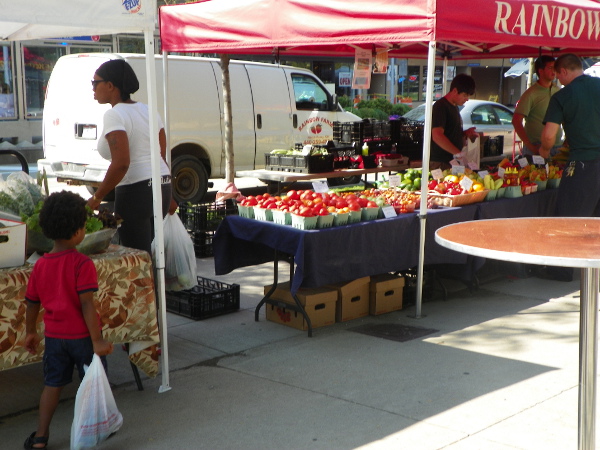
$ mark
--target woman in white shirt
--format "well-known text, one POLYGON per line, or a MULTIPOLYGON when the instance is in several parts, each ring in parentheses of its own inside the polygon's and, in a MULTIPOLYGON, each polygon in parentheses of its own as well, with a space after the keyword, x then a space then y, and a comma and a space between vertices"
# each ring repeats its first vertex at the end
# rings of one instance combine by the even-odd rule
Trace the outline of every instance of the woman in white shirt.
MULTIPOLYGON (((121 216, 123 221, 119 230, 120 243, 125 246, 151 252, 151 245, 154 235, 153 204, 151 177, 151 162, 149 124, 149 111, 147 105, 132 100, 129 96, 139 90, 139 82, 131 66, 124 60, 115 59, 103 63, 95 72, 92 82, 94 97, 100 104, 111 104, 112 108, 105 113, 103 130, 98 143, 98 151, 101 156, 111 161, 105 177, 95 193, 86 203, 93 209, 98 209, 103 198, 114 189, 115 193, 115 212, 121 216)), ((166 151, 166 136, 162 122, 159 116, 159 140, 161 156, 161 184, 163 217, 169 212, 173 214, 177 206, 172 197, 172 192, 170 171, 165 161, 166 151)))

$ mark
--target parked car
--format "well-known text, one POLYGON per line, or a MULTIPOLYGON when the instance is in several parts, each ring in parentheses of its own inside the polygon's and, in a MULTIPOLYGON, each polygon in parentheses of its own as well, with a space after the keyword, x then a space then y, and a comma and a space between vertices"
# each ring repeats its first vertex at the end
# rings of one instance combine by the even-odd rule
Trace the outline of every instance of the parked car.
MULTIPOLYGON (((499 103, 482 100, 468 100, 463 106, 459 107, 461 116, 463 121, 463 129, 475 127, 476 131, 490 137, 503 136, 503 153, 512 155, 514 133, 514 129, 512 124, 513 110, 499 103)), ((402 116, 406 119, 417 122, 424 122, 425 118, 425 104, 421 104, 402 116)))

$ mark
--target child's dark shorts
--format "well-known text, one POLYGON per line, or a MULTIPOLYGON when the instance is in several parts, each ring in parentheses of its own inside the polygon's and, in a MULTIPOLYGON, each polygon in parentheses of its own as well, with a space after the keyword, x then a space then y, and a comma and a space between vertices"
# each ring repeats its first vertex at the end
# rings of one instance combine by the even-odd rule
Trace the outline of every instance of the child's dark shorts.
MULTIPOLYGON (((45 337, 45 350, 43 358, 43 365, 45 385, 52 387, 62 387, 72 382, 74 368, 77 367, 80 379, 84 378, 84 365, 90 365, 94 354, 92 341, 90 337, 78 339, 61 339, 45 337)), ((107 369, 106 356, 102 356, 101 359, 106 372, 107 369)))

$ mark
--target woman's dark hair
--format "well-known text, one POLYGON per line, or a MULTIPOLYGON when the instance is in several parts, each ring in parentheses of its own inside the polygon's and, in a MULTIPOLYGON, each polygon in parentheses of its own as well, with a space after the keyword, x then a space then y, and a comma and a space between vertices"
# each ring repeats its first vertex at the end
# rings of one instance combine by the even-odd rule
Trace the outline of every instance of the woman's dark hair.
POLYGON ((82 197, 75 193, 63 190, 63 191, 51 194, 45 201, 39 214, 39 223, 45 236, 51 240, 63 239, 67 240, 72 238, 78 230, 85 226, 88 214, 86 208, 86 202, 82 197))
POLYGON ((122 102, 130 99, 130 95, 136 92, 139 88, 139 82, 137 77, 131 66, 124 60, 118 59, 110 60, 102 64, 95 72, 98 77, 105 81, 109 81, 120 90, 122 102))

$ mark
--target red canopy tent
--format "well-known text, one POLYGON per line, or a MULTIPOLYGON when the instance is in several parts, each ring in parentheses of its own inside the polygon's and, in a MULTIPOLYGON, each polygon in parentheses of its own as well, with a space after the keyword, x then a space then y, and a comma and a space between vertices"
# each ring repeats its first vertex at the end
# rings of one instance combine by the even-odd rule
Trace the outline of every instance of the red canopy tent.
POLYGON ((458 59, 473 58, 508 58, 536 56, 539 52, 571 52, 587 56, 597 51, 600 31, 600 3, 594 0, 427 0, 211 0, 197 3, 160 7, 160 26, 162 47, 164 51, 242 54, 268 54, 353 56, 357 47, 390 50, 389 57, 426 57, 427 42, 436 41, 438 56, 458 59))
MULTIPOLYGON (((428 58, 426 105, 426 118, 431 118, 433 77, 436 58, 465 59, 529 57, 544 53, 572 53, 589 56, 598 52, 600 31, 600 2, 596 0, 300 0, 299 0, 209 0, 198 3, 160 7, 160 32, 163 51, 232 54, 316 55, 323 56, 353 56, 357 48, 370 49, 374 52, 387 50, 389 57, 428 58)), ((580 448, 594 448, 594 414, 587 409, 595 403, 595 396, 586 391, 585 401, 580 404, 579 418, 580 448)), ((421 203, 420 264, 417 282, 421 287, 425 238, 426 202, 421 203)), ((429 140, 425 139, 423 153, 423 167, 429 167, 429 140)), ((427 171, 424 171, 422 184, 424 197, 427 193, 427 171)), ((431 119, 425 120, 425 136, 431 135, 431 119)), ((420 317, 421 293, 418 289, 416 317, 420 317)))
MULTIPOLYGON (((555 54, 569 52, 588 56, 597 51, 600 32, 600 3, 595 0, 427 0, 208 0, 196 3, 161 7, 159 16, 162 51, 234 54, 314 55, 325 56, 353 56, 357 48, 367 48, 374 52, 387 50, 389 57, 428 58, 427 90, 433 85, 435 58, 453 59, 530 57, 542 53, 555 54)), ((423 167, 429 164, 429 143, 426 139, 423 155, 423 167)), ((431 115, 431 92, 426 95, 426 118, 431 115)), ((430 135, 430 120, 425 120, 425 134, 430 135)), ((420 294, 417 303, 417 315, 420 315, 420 294)), ((426 217, 426 207, 422 204, 421 215, 426 217)), ((425 194, 427 184, 423 182, 425 194)))

